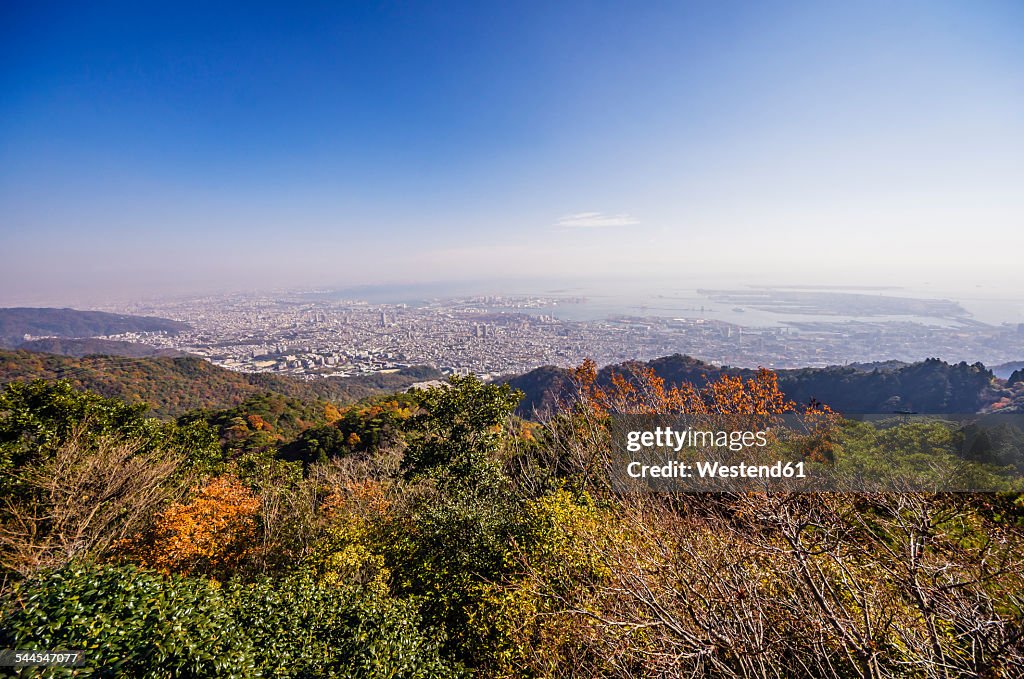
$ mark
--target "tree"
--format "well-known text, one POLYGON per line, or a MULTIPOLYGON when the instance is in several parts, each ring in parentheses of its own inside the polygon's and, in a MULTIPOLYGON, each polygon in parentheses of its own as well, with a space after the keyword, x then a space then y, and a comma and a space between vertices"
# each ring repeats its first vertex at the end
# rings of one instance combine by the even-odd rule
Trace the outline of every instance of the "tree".
POLYGON ((429 389, 419 393, 421 412, 412 419, 411 428, 417 433, 406 452, 405 467, 409 475, 430 475, 457 479, 482 481, 495 476, 499 472, 492 457, 499 449, 503 430, 521 398, 523 393, 514 390, 507 384, 485 384, 473 375, 464 377, 452 376, 448 386, 429 389))
POLYGON ((162 449, 147 449, 142 441, 106 439, 91 443, 84 434, 73 433, 38 464, 20 468, 17 477, 18 492, 6 495, 0 502, 0 569, 25 577, 43 568, 57 567, 74 558, 101 556, 113 545, 143 529, 155 513, 178 492, 180 480, 176 478, 181 459, 179 455, 162 449))
POLYGON ((174 503, 161 512, 150 531, 126 544, 128 552, 143 565, 168 573, 192 574, 197 573, 213 576, 228 576, 254 557, 257 549, 256 538, 260 523, 261 500, 235 477, 223 474, 210 480, 198 490, 190 501, 174 503))
POLYGON ((36 381, 29 384, 11 383, 0 395, 0 565, 7 574, 27 575, 39 568, 57 566, 76 556, 101 556, 111 545, 140 529, 166 501, 176 496, 187 476, 213 467, 220 459, 220 450, 210 428, 200 421, 179 425, 146 417, 146 408, 74 389, 69 383, 36 381))

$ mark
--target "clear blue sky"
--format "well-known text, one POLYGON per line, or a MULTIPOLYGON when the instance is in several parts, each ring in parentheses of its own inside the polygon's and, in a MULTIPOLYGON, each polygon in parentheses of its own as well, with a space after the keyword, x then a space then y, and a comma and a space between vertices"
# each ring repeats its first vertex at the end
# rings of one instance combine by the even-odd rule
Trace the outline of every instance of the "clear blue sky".
POLYGON ((753 274, 782 282, 916 282, 949 276, 1024 289, 1019 261, 1024 230, 1024 2, 713 2, 662 3, 273 3, 7 2, 0 4, 0 303, 59 302, 77 295, 229 288, 624 272, 753 274))

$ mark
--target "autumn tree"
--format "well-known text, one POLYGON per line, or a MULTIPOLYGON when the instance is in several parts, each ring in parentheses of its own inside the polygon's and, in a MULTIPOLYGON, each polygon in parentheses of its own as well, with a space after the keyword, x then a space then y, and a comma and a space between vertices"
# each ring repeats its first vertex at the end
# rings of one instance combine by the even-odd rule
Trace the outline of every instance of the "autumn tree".
POLYGON ((212 479, 196 490, 190 501, 173 503, 158 516, 152 529, 146 534, 125 544, 126 551, 142 565, 170 573, 190 574, 197 573, 218 576, 232 574, 258 553, 257 535, 260 525, 261 499, 234 477, 227 474, 212 479))

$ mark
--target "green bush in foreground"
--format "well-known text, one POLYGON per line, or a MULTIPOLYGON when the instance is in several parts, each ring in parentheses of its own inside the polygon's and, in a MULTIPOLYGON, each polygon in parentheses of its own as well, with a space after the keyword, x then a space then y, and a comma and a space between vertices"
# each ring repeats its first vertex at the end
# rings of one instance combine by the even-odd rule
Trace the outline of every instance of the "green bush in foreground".
MULTIPOLYGON (((381 596, 365 589, 324 586, 301 574, 281 580, 264 579, 250 583, 234 581, 222 586, 202 578, 168 577, 130 567, 72 565, 20 584, 4 600, 0 646, 21 649, 85 649, 88 667, 77 670, 77 676, 196 677, 388 677, 419 678, 456 676, 456 672, 438 658, 439 643, 419 630, 416 607, 407 601, 381 596)), ((54 669, 48 676, 67 674, 71 671, 54 669)))

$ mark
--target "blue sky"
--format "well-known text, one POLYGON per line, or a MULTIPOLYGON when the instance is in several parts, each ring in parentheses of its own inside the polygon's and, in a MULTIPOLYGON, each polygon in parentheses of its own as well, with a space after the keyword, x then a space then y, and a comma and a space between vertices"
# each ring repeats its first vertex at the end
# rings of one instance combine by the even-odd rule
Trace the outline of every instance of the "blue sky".
POLYGON ((725 275, 789 283, 918 283, 942 277, 1024 290, 1024 275, 1014 261, 1024 241, 1024 5, 1016 2, 707 2, 656 3, 313 3, 249 5, 206 3, 3 3, 0 22, 0 303, 59 302, 73 297, 218 289, 565 275, 725 275))

